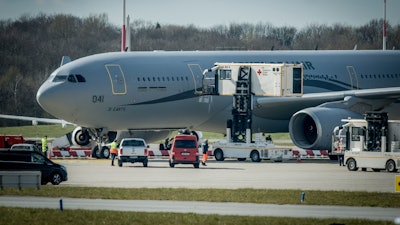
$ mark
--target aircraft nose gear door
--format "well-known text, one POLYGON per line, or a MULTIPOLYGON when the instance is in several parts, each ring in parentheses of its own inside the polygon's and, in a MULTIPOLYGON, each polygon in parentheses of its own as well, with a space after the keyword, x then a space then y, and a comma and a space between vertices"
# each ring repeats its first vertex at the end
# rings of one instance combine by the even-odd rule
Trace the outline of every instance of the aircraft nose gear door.
POLYGON ((127 90, 126 91, 126 86, 125 77, 120 65, 116 64, 108 64, 106 65, 105 66, 107 71, 110 79, 112 89, 112 93, 115 95, 119 95, 126 94, 127 90))

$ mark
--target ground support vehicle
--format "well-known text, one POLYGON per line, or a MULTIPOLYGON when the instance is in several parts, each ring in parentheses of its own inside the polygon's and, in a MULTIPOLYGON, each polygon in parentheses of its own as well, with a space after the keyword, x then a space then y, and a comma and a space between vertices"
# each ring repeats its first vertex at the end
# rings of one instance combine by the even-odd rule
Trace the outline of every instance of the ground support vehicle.
POLYGON ((388 120, 388 116, 387 113, 367 112, 364 120, 356 119, 351 119, 341 120, 348 123, 334 129, 339 131, 334 133, 334 139, 338 143, 334 143, 334 145, 339 146, 344 153, 344 161, 349 171, 355 171, 360 168, 365 171, 369 168, 376 172, 383 170, 387 170, 389 172, 397 172, 400 167, 400 140, 398 139, 400 136, 400 121, 388 120))
POLYGON ((149 146, 146 143, 144 139, 140 138, 126 138, 122 139, 119 145, 118 154, 118 167, 122 167, 123 163, 128 162, 134 163, 137 162, 142 162, 144 167, 148 167, 148 150, 149 146))
POLYGON ((0 135, 0 150, 6 150, 10 149, 12 145, 16 144, 20 144, 25 143, 23 136, 17 135, 0 135))
POLYGON ((278 148, 270 141, 262 141, 261 137, 257 138, 253 142, 252 123, 252 114, 255 97, 275 97, 290 98, 302 96, 303 92, 303 64, 297 64, 273 63, 272 64, 262 63, 215 63, 214 67, 204 71, 203 75, 203 87, 200 94, 204 95, 233 96, 232 118, 227 123, 226 140, 222 140, 212 143, 213 154, 217 161, 221 161, 228 157, 243 160, 250 157, 253 162, 258 162, 262 159, 272 159, 276 161, 281 161, 292 157, 291 149, 278 148), (212 76, 208 77, 205 75, 209 72, 215 72, 212 76))
MULTIPOLYGON (((268 159, 277 162, 281 162, 285 160, 289 160, 293 158, 293 155, 290 148, 277 147, 270 141, 263 141, 262 142, 260 138, 256 138, 256 141, 249 143, 231 142, 227 140, 221 140, 217 141, 212 144, 213 154, 217 161, 222 161, 226 158, 236 158, 240 161, 243 161, 249 158, 254 162, 259 162, 264 159, 268 159)), ((255 135, 262 137, 262 134, 260 133, 255 135)))
POLYGON ((65 167, 52 161, 48 159, 38 152, 22 150, 4 150, 0 152, 0 170, 5 171, 41 171, 41 182, 43 185, 50 182, 54 185, 58 185, 63 181, 68 181, 67 171, 65 167))
POLYGON ((174 137, 174 138, 171 146, 169 160, 169 164, 171 168, 175 166, 177 164, 193 164, 194 168, 199 168, 200 160, 199 150, 197 142, 197 138, 195 135, 185 134, 179 134, 174 137))

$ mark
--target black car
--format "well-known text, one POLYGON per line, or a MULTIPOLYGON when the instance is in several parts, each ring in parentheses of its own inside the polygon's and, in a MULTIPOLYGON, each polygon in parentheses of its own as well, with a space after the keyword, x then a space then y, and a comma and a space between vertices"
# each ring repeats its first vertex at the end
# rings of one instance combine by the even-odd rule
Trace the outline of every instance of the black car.
POLYGON ((55 163, 48 159, 38 152, 32 151, 16 150, 11 151, 0 151, 0 171, 41 171, 41 182, 43 185, 50 182, 54 185, 58 185, 63 181, 67 181, 68 177, 66 168, 59 164, 55 163))

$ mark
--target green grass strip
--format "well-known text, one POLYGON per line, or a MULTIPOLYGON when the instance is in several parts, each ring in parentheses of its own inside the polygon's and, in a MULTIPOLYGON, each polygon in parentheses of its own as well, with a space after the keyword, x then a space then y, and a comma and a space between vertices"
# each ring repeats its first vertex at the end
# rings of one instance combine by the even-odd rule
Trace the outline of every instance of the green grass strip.
POLYGON ((45 185, 39 190, 28 188, 20 190, 16 188, 6 188, 0 192, 1 195, 40 196, 103 199, 142 200, 165 200, 188 201, 230 202, 252 203, 267 204, 295 204, 318 205, 366 206, 371 207, 385 207, 400 208, 400 194, 396 193, 360 192, 326 191, 305 191, 305 201, 301 203, 301 190, 280 190, 258 189, 195 189, 173 188, 117 188, 95 187, 81 187, 59 186, 45 185))

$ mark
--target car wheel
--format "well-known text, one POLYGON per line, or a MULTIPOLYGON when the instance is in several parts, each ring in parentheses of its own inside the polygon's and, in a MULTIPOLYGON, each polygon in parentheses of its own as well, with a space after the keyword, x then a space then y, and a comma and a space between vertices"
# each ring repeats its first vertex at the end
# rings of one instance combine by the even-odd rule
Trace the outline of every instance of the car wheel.
POLYGON ((397 172, 396 166, 394 161, 393 160, 389 160, 386 164, 386 170, 389 172, 397 172))
POLYGON ((121 167, 122 167, 123 163, 122 160, 118 159, 118 166, 121 167))
POLYGON ((253 150, 250 155, 250 157, 253 163, 254 162, 260 162, 261 160, 259 153, 257 150, 253 150))
POLYGON ((58 173, 53 173, 51 177, 51 183, 54 185, 59 185, 62 181, 62 176, 58 173))
POLYGON ((146 167, 148 167, 148 159, 146 158, 143 162, 143 166, 146 167))
POLYGON ((356 162, 353 158, 349 158, 351 159, 348 159, 347 164, 346 162, 348 170, 351 171, 357 171, 358 169, 356 162))
POLYGON ((217 162, 218 161, 224 161, 224 155, 222 150, 218 148, 218 150, 217 148, 214 152, 214 156, 217 162))
POLYGON ((175 165, 172 161, 173 160, 169 160, 169 165, 172 169, 175 165))

